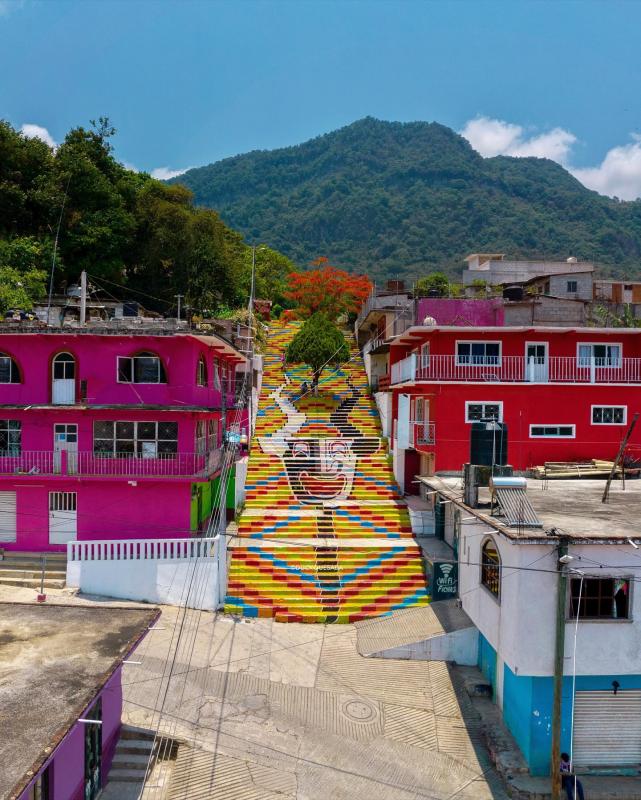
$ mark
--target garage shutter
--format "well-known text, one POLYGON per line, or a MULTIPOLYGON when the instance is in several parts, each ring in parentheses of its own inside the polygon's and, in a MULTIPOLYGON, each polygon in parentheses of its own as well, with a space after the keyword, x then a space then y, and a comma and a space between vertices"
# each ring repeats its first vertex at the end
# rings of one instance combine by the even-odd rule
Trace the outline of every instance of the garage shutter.
POLYGON ((16 542, 16 492, 0 492, 0 542, 16 542))
POLYGON ((641 763, 641 690, 619 691, 616 695, 611 691, 576 692, 575 699, 574 732, 574 746, 573 759, 576 767, 583 767, 636 765, 641 763))

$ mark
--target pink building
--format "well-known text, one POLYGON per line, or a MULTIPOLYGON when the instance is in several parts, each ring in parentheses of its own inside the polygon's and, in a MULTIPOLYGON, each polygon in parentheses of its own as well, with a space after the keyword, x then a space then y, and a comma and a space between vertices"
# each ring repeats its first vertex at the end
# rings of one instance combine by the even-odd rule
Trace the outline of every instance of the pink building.
POLYGON ((235 408, 236 367, 247 360, 227 341, 214 335, 148 333, 142 328, 112 332, 92 330, 33 331, 20 326, 0 332, 0 546, 9 550, 30 551, 62 550, 69 540, 186 537, 204 527, 211 512, 221 457, 223 422, 246 424, 246 412, 235 408))

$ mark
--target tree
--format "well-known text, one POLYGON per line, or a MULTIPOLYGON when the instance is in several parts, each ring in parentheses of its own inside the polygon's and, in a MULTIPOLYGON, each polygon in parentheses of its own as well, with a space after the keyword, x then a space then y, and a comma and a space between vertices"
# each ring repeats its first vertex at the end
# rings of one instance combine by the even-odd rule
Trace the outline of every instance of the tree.
POLYGON ((343 333, 324 313, 317 312, 312 315, 302 326, 298 333, 294 337, 287 348, 286 359, 287 363, 303 363, 308 365, 312 371, 312 385, 316 393, 321 374, 326 366, 338 366, 349 359, 349 349, 343 333))
POLYGON ((450 290, 450 282, 447 276, 441 272, 434 272, 418 280, 416 285, 418 293, 423 295, 428 294, 430 290, 435 290, 439 292, 441 296, 448 295, 450 290))
POLYGON ((11 267, 0 266, 0 312, 3 316, 9 309, 28 311, 32 308, 34 301, 42 299, 45 295, 46 273, 40 270, 29 270, 23 273, 11 267))
POLYGON ((330 321, 335 322, 342 314, 357 313, 372 290, 372 284, 368 277, 363 275, 353 275, 330 265, 325 257, 312 262, 320 268, 299 273, 291 273, 288 277, 288 290, 283 294, 294 306, 294 313, 300 318, 306 319, 319 312, 325 315, 330 321))

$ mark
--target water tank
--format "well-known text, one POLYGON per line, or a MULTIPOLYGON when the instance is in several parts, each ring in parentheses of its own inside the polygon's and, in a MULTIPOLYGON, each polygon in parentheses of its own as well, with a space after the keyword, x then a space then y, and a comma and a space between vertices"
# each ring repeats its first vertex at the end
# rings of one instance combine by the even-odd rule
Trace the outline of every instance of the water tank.
POLYGON ((137 317, 139 314, 139 303, 136 301, 132 301, 131 300, 123 302, 123 317, 137 317))
POLYGON ((506 286, 503 290, 503 294, 502 292, 503 299, 510 301, 521 301, 524 295, 524 291, 522 286, 512 285, 514 286, 506 286))
POLYGON ((507 424, 491 420, 473 422, 471 426, 470 443, 470 464, 490 466, 507 464, 508 440, 507 424))

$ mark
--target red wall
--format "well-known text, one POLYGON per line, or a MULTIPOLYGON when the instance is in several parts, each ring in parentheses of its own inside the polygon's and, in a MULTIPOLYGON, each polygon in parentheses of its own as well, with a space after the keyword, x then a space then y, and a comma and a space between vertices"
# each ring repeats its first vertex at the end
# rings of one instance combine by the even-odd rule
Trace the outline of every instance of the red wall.
MULTIPOLYGON (((503 401, 503 421, 508 425, 508 462, 519 470, 548 461, 559 460, 567 461, 597 458, 613 460, 635 411, 641 411, 641 386, 469 383, 465 384, 427 384, 403 389, 404 393, 429 396, 430 404, 430 421, 436 425, 436 470, 460 470, 463 463, 469 460, 469 441, 471 425, 465 422, 465 401, 503 401), (591 425, 591 405, 628 405, 627 423, 623 425, 591 425), (576 439, 529 439, 530 424, 576 424, 576 439)), ((640 448, 637 452, 641 458, 641 425, 634 430, 630 445, 640 448)), ((397 414, 397 392, 395 392, 393 415, 397 414)))

